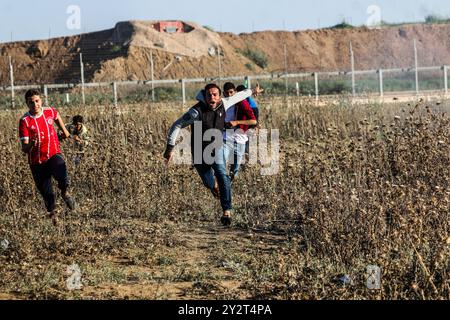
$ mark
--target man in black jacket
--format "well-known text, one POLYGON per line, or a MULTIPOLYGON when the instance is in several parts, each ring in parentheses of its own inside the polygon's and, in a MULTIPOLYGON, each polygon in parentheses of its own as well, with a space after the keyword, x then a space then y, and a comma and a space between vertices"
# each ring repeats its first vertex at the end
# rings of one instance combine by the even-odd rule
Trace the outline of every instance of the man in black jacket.
MULTIPOLYGON (((234 104, 243 100, 252 95, 252 90, 247 90, 227 99, 221 99, 221 90, 216 84, 210 84, 205 87, 203 93, 205 102, 200 101, 179 119, 173 125, 170 130, 166 150, 163 157, 169 162, 173 159, 175 146, 177 138, 181 129, 191 126, 191 149, 195 168, 200 176, 204 185, 212 192, 214 196, 220 198, 223 214, 221 221, 224 226, 231 226, 231 220, 232 200, 230 179, 227 173, 225 160, 223 150, 223 131, 225 128, 225 122, 226 110, 234 104)), ((258 87, 256 93, 260 92, 258 87)))

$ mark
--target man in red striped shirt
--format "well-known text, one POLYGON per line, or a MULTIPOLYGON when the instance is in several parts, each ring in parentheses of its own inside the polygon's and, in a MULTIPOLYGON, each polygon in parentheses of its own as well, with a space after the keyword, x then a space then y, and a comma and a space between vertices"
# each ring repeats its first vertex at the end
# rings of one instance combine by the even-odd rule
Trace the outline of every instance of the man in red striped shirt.
POLYGON ((19 128, 19 133, 22 146, 22 151, 28 155, 28 159, 32 173, 36 186, 44 200, 47 211, 54 225, 57 225, 56 202, 56 198, 52 186, 52 175, 58 183, 63 200, 72 211, 75 207, 75 203, 68 193, 69 184, 69 180, 65 161, 61 154, 60 145, 57 134, 53 126, 55 122, 62 132, 64 138, 69 138, 70 134, 67 130, 61 117, 55 108, 44 107, 38 90, 28 90, 25 96, 26 101, 29 111, 20 119, 19 128))

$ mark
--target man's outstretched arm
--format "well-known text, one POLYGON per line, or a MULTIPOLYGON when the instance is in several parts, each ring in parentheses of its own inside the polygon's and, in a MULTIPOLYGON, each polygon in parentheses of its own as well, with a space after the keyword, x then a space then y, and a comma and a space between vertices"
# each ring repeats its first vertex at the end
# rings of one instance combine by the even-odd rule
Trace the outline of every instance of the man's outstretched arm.
POLYGON ((64 123, 64 122, 59 113, 58 114, 55 122, 59 128, 63 133, 64 134, 63 137, 67 139, 71 136, 64 123))
MULTIPOLYGON (((225 98, 221 98, 224 105, 225 110, 227 110, 234 105, 240 102, 245 100, 253 95, 256 96, 264 92, 264 88, 263 90, 258 84, 255 89, 249 89, 239 92, 238 92, 234 95, 230 97, 225 98)), ((200 91, 196 96, 196 100, 200 102, 205 102, 205 100, 204 91, 200 91)))
POLYGON ((164 157, 169 163, 173 156, 173 151, 175 147, 177 139, 181 130, 191 125, 196 121, 200 121, 199 112, 193 108, 192 108, 174 123, 169 131, 166 149, 164 155, 164 157))
POLYGON ((251 89, 248 89, 240 92, 238 92, 234 95, 230 97, 224 98, 222 98, 223 103, 225 108, 225 110, 227 110, 234 105, 252 96, 253 92, 251 89))

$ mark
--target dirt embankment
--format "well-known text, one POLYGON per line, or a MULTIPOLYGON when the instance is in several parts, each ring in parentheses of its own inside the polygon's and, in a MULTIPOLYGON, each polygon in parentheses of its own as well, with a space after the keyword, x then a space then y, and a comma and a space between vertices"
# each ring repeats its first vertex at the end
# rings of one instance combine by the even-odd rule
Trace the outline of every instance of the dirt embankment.
POLYGON ((236 48, 243 49, 248 46, 264 52, 268 58, 271 70, 284 70, 284 44, 287 48, 288 71, 313 71, 320 70, 327 71, 350 70, 350 52, 349 45, 351 41, 355 57, 355 69, 369 69, 403 67, 410 67, 414 65, 414 51, 413 42, 416 38, 420 65, 425 66, 433 66, 450 64, 450 25, 408 25, 406 26, 378 29, 357 28, 353 29, 326 29, 298 32, 261 32, 241 35, 223 34, 222 39, 229 43, 233 43, 236 48))
POLYGON ((288 68, 290 72, 348 70, 350 65, 349 43, 352 42, 355 55, 357 69, 369 69, 399 67, 411 67, 414 63, 413 40, 417 40, 420 66, 450 65, 450 25, 409 25, 371 30, 366 28, 344 29, 326 29, 296 32, 275 32, 271 31, 237 35, 229 33, 216 33, 191 23, 195 30, 185 34, 162 34, 152 28, 152 22, 133 21, 120 23, 113 29, 70 37, 58 38, 47 40, 10 43, 0 45, 0 86, 9 85, 8 56, 13 58, 15 84, 80 82, 80 53, 82 53, 86 81, 139 80, 150 79, 151 70, 150 53, 153 52, 155 79, 207 77, 254 74, 284 70, 285 66, 284 47, 286 45, 288 68), (241 53, 247 48, 262 52, 267 57, 268 65, 265 69, 260 68, 241 53), (219 64, 218 47, 220 48, 220 69, 219 64))

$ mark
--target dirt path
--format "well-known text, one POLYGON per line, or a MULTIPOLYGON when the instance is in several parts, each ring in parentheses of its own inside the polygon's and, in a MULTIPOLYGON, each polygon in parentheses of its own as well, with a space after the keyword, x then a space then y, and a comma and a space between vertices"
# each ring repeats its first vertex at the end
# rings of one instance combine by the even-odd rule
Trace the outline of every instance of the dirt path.
POLYGON ((157 265, 137 265, 128 259, 114 257, 109 261, 125 273, 125 277, 118 283, 101 283, 95 286, 86 287, 80 292, 82 297, 100 298, 139 299, 229 299, 247 299, 251 297, 245 287, 247 269, 246 264, 256 252, 269 253, 280 248, 286 239, 282 236, 263 233, 259 233, 231 228, 224 228, 211 222, 207 222, 196 225, 183 225, 177 228, 173 237, 179 241, 172 247, 167 247, 162 251, 157 253, 157 265))

